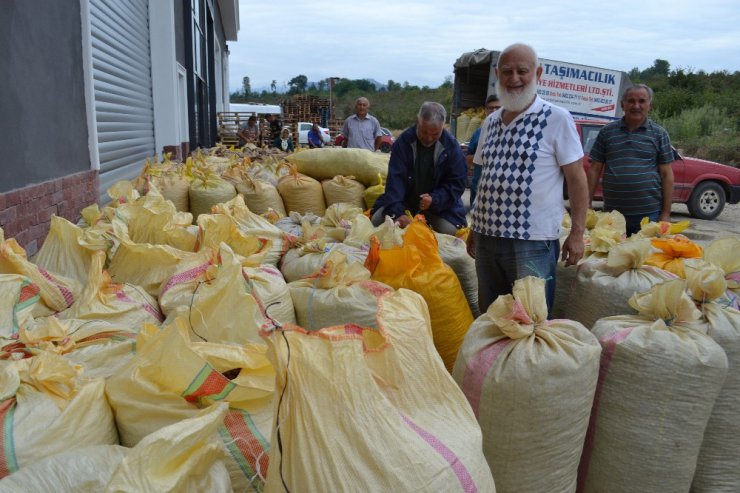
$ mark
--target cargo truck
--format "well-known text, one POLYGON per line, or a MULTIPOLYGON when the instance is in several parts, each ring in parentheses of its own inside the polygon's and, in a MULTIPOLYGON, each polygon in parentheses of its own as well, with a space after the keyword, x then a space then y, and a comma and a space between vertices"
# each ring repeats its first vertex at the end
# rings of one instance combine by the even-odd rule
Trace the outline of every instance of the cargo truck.
MULTIPOLYGON (((600 128, 609 121, 621 118, 623 114, 619 99, 622 93, 631 83, 629 76, 623 72, 539 58, 543 69, 537 92, 544 99, 566 109, 573 115, 585 151, 584 167, 589 167, 591 162, 588 155, 600 128)), ((673 202, 686 204, 691 215, 700 219, 714 219, 722 212, 726 203, 735 204, 740 202, 740 169, 709 161, 683 156, 675 149, 672 165, 674 176, 673 202)), ((494 94, 496 78, 495 69, 500 52, 481 49, 476 51, 463 54, 454 64, 455 78, 453 95, 451 127, 454 135, 461 140, 457 132, 457 118, 466 109, 481 107, 489 94, 494 94)), ((593 198, 601 200, 601 190, 599 186, 593 198)))
MULTIPOLYGON (((604 120, 611 120, 621 118, 622 112, 619 102, 622 90, 632 83, 626 72, 540 58, 539 61, 542 67, 542 75, 538 83, 537 93, 544 99, 570 111, 575 117, 604 120)), ((495 70, 500 52, 484 49, 480 49, 460 56, 454 64, 454 85, 452 109, 451 113, 453 134, 457 135, 457 118, 464 110, 482 106, 487 96, 495 93, 495 83, 497 79, 495 70)))

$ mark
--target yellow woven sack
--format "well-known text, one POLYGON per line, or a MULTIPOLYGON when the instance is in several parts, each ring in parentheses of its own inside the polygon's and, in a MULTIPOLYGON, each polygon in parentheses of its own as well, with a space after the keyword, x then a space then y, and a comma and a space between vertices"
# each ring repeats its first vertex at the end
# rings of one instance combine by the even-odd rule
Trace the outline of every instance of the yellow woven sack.
POLYGON ((286 160, 290 163, 296 165, 299 172, 319 180, 330 179, 337 175, 354 176, 356 180, 366 186, 377 183, 377 175, 387 176, 388 170, 389 154, 370 151, 366 149, 334 147, 330 148, 310 149, 287 156, 286 160))
POLYGON ((93 252, 99 250, 107 252, 112 245, 112 241, 106 238, 98 231, 91 228, 83 229, 58 216, 52 216, 49 233, 39 251, 34 257, 34 263, 48 271, 57 272, 82 284, 87 283, 87 275, 90 265, 93 252))
POLYGON ((102 378, 87 380, 78 375, 78 370, 62 357, 44 350, 34 357, 9 362, 0 368, 0 421, 2 425, 3 446, 0 450, 0 479, 5 477, 23 467, 46 457, 72 449, 92 445, 118 444, 118 438, 112 412, 104 396, 105 383, 102 378))
POLYGON ((656 237, 662 237, 670 235, 674 235, 682 232, 690 226, 690 222, 686 220, 675 223, 664 221, 652 222, 646 217, 641 220, 639 235, 643 237, 647 237, 651 238, 656 237))
POLYGON ((133 331, 137 330, 145 323, 161 323, 164 319, 161 313, 156 299, 148 294, 143 288, 128 284, 114 283, 108 273, 103 268, 105 260, 105 252, 99 251, 93 254, 87 284, 76 302, 67 310, 56 315, 61 319, 104 320, 116 325, 128 328, 133 331))
POLYGON ((198 246, 199 250, 206 248, 218 249, 222 242, 228 245, 240 257, 240 262, 245 266, 257 266, 264 262, 272 247, 271 240, 248 234, 241 230, 232 216, 223 214, 201 214, 198 219, 199 233, 198 246))
POLYGON ((215 175, 208 175, 194 180, 190 186, 189 194, 191 211, 196 221, 200 214, 206 214, 211 212, 211 209, 214 205, 228 202, 236 196, 236 190, 234 186, 225 180, 215 175))
POLYGON ((365 264, 372 274, 372 279, 386 284, 396 289, 408 288, 422 295, 427 303, 430 313, 434 343, 448 370, 452 370, 459 348, 468 329, 474 320, 466 298, 459 281, 453 270, 442 262, 437 241, 431 228, 416 219, 406 229, 402 246, 385 249, 380 248, 379 242, 374 241, 365 264))
POLYGON ((295 311, 288 286, 279 269, 269 264, 265 264, 257 267, 243 267, 243 273, 261 310, 270 319, 284 325, 296 323, 295 311))
POLYGON ((5 346, 0 354, 1 359, 14 359, 36 355, 43 350, 61 355, 84 370, 85 378, 109 377, 117 372, 132 356, 135 350, 136 333, 127 327, 118 326, 103 320, 84 320, 80 319, 64 320, 52 316, 38 319, 32 330, 21 329, 17 343, 5 346))
POLYGON ((377 182, 375 185, 369 186, 366 189, 363 195, 363 197, 366 209, 370 210, 374 205, 375 201, 385 192, 385 176, 378 174, 377 177, 377 182))
POLYGON ((18 274, 28 278, 39 288, 40 303, 35 304, 32 311, 34 316, 47 316, 63 310, 72 305, 78 296, 82 288, 81 284, 71 278, 67 278, 57 273, 51 273, 29 261, 25 250, 13 238, 5 240, 4 231, 0 227, 0 274, 18 274))
POLYGON ((228 407, 223 404, 217 404, 205 409, 193 418, 183 420, 151 434, 131 449, 116 445, 85 447, 52 456, 24 468, 5 479, 0 487, 4 491, 32 491, 36 493, 70 493, 116 491, 159 492, 227 492, 232 490, 228 472, 223 462, 223 451, 212 439, 224 417, 228 407))
POLYGON ((272 242, 269 252, 264 261, 271 264, 276 265, 282 256, 291 246, 293 239, 286 234, 279 228, 260 215, 253 213, 245 204, 243 197, 239 195, 231 201, 227 203, 218 205, 213 208, 213 214, 223 214, 229 216, 243 233, 267 239, 272 242))
POLYGON ((217 432, 220 446, 225 453, 225 461, 234 491, 261 492, 268 467, 269 434, 273 419, 272 403, 275 385, 275 373, 266 355, 267 347, 263 344, 232 345, 190 341, 188 322, 184 319, 175 319, 173 324, 158 328, 148 324, 137 336, 137 353, 127 366, 106 381, 106 396, 113 407, 122 445, 133 447, 151 434, 167 426, 198 416, 200 410, 220 401, 228 404, 229 410, 217 432))
POLYGON ((323 192, 321 185, 316 179, 298 172, 298 168, 294 165, 291 165, 288 174, 280 178, 277 188, 282 198, 287 212, 297 212, 303 214, 311 212, 319 216, 323 216, 326 209, 323 192))
POLYGON ((34 322, 33 309, 40 300, 40 289, 27 277, 15 274, 0 274, 0 338, 7 339, 14 338, 22 328, 30 328, 34 322))
POLYGON ((309 332, 293 327, 264 334, 270 347, 269 356, 277 373, 270 465, 265 491, 298 491, 312 493, 343 491, 371 492, 394 491, 404 492, 421 491, 437 492, 472 491, 492 493, 497 491, 482 452, 480 429, 459 388, 445 370, 433 346, 425 302, 419 295, 405 289, 379 296, 377 317, 378 329, 366 329, 350 324, 309 332), (326 453, 306 453, 315 449, 319 443, 326 453))
POLYGON ((464 112, 458 116, 456 120, 456 134, 458 137, 458 141, 463 142, 468 141, 464 138, 468 135, 468 128, 471 120, 471 116, 467 113, 464 112))
POLYGON ((158 245, 168 245, 181 250, 191 252, 195 250, 196 236, 187 229, 192 223, 193 217, 190 213, 178 212, 172 203, 155 193, 150 193, 133 202, 121 205, 115 209, 114 217, 111 218, 111 223, 118 222, 113 232, 120 240, 124 230, 129 239, 134 243, 158 245))
POLYGON ((146 243, 140 244, 132 242, 124 238, 121 242, 109 266, 108 271, 114 281, 131 284, 142 287, 149 294, 156 297, 159 293, 162 283, 169 279, 179 263, 184 259, 193 258, 196 254, 192 252, 188 252, 166 245, 154 245, 146 243))
POLYGON ((327 206, 338 203, 346 203, 364 209, 364 193, 366 189, 363 184, 355 180, 353 176, 346 176, 338 175, 329 180, 324 180, 321 182, 325 199, 327 206))
POLYGON ((159 297, 159 303, 163 312, 171 319, 179 314, 185 317, 190 325, 190 334, 194 341, 241 344, 260 342, 259 330, 267 322, 244 277, 240 261, 228 246, 222 244, 220 250, 205 250, 196 257, 181 263, 167 282, 163 284, 159 297))
POLYGON ((683 260, 689 258, 701 258, 703 253, 702 247, 682 235, 676 235, 671 238, 656 238, 651 240, 652 245, 661 251, 651 255, 645 262, 645 264, 655 266, 673 273, 682 278, 685 278, 683 260))
POLYGON ((734 306, 737 310, 740 306, 738 300, 740 297, 740 254, 740 238, 736 237, 726 237, 714 240, 704 249, 704 259, 719 267, 723 270, 729 291, 734 298, 734 306))
POLYGON ((190 201, 189 196, 190 184, 190 180, 179 171, 166 171, 156 175, 150 175, 147 179, 147 186, 145 190, 147 194, 153 189, 156 189, 166 200, 171 201, 178 212, 190 212, 190 201))
POLYGON ((233 168, 224 173, 223 178, 234 184, 238 193, 242 195, 245 203, 251 211, 257 214, 263 214, 272 209, 282 216, 287 215, 282 199, 275 185, 269 182, 251 177, 244 169, 233 168))

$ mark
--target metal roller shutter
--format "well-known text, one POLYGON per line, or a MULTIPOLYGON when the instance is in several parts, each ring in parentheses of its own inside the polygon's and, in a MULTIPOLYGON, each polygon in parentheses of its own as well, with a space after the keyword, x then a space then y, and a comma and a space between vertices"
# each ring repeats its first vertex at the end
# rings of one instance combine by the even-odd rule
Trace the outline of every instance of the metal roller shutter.
POLYGON ((135 178, 141 171, 145 158, 155 155, 154 120, 152 87, 148 0, 129 0, 122 2, 115 0, 90 0, 91 45, 96 126, 100 169, 99 178, 101 201, 108 201, 105 191, 118 180, 135 178))

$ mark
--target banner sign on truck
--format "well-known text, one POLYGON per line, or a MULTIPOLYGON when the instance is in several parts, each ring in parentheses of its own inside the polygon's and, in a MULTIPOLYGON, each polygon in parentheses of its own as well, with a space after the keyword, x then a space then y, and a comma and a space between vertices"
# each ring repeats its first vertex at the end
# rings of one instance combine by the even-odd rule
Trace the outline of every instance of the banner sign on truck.
MULTIPOLYGON (((537 93, 544 99, 566 109, 572 113, 604 117, 614 119, 622 115, 619 101, 623 72, 545 59, 540 59, 542 74, 538 84, 537 93)), ((497 59, 492 62, 492 69, 495 69, 497 59)), ((495 81, 495 70, 492 77, 495 81)))

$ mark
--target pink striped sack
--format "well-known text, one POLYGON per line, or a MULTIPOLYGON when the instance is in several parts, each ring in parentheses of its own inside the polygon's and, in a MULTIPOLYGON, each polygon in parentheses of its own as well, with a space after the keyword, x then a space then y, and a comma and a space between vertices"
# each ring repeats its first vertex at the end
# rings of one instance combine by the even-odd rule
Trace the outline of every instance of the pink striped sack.
POLYGON ((599 379, 579 472, 578 492, 669 492, 689 491, 705 429, 726 376, 728 365, 726 355, 719 345, 707 335, 707 324, 699 320, 701 315, 685 292, 686 280, 676 279, 654 286, 649 292, 633 295, 629 303, 640 315, 607 317, 597 321, 592 332, 598 337, 603 349, 599 379))
POLYGON ((528 277, 515 282, 512 295, 501 296, 472 325, 465 338, 453 371, 453 376, 464 392, 482 429, 484 453, 493 473, 498 491, 535 493, 574 491, 576 482, 577 470, 598 374, 600 347, 595 337, 579 323, 568 320, 548 320, 543 279, 528 277))
POLYGON ((103 269, 106 257, 105 252, 101 251, 92 252, 87 284, 77 300, 71 307, 57 315, 59 319, 103 320, 120 327, 130 332, 137 332, 144 323, 162 324, 164 318, 156 299, 139 286, 113 282, 108 272, 103 269))
POLYGON ((438 492, 495 493, 494 482, 481 450, 480 429, 463 395, 447 371, 433 344, 429 315, 423 298, 411 290, 378 292, 377 330, 349 323, 310 332, 293 325, 263 334, 269 345, 269 355, 277 373, 276 391, 268 476, 265 491, 315 493, 348 491, 365 492, 438 492))

